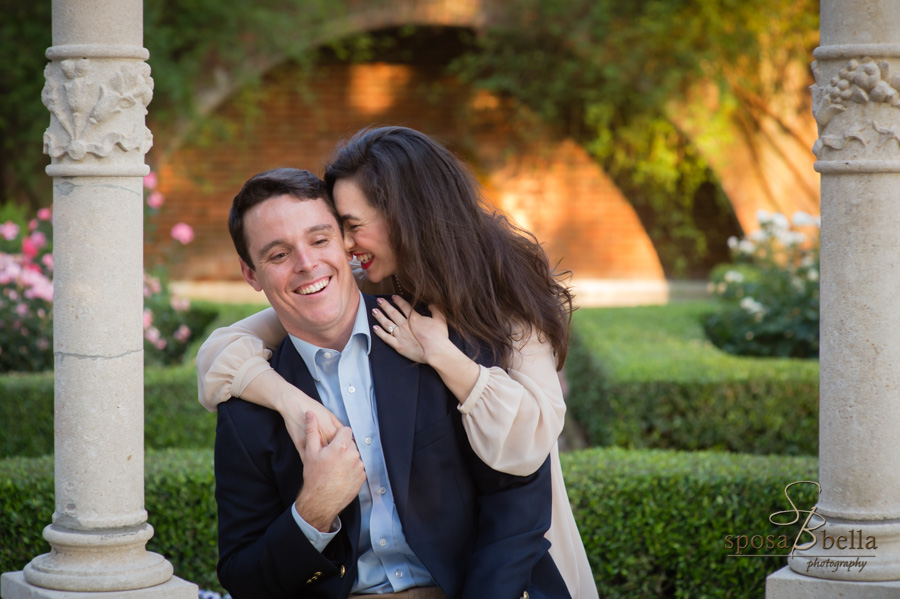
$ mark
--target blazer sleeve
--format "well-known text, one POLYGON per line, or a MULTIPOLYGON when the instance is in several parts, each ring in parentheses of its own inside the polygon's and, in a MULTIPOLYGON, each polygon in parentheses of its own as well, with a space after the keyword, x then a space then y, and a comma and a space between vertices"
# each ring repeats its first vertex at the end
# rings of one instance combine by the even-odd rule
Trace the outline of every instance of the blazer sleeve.
POLYGON ((520 335, 521 342, 515 347, 509 371, 496 367, 481 366, 481 372, 471 393, 459 407, 470 444, 477 455, 493 469, 513 475, 524 476, 532 474, 545 462, 563 429, 566 410, 562 389, 551 344, 534 333, 520 335))
POLYGON ((201 346, 197 356, 198 394, 200 403, 211 412, 216 411, 218 405, 234 397, 240 397, 248 384, 264 371, 272 369, 268 361, 273 351, 285 337, 286 333, 273 309, 269 308, 226 327, 216 329, 201 346))
POLYGON ((536 472, 526 477, 516 477, 494 471, 475 458, 471 465, 478 490, 478 531, 474 550, 469 559, 462 597, 468 599, 488 597, 520 598, 526 590, 532 597, 568 597, 568 592, 548 553, 549 543, 544 537, 551 523, 551 488, 550 461, 548 457, 536 472), (551 576, 542 575, 540 581, 534 580, 534 574, 539 571, 546 575, 548 568, 551 576))
MULTIPOLYGON (((351 581, 344 575, 352 557, 352 549, 343 530, 329 543, 324 552, 319 553, 302 532, 292 516, 290 494, 297 494, 295 490, 286 491, 276 480, 273 468, 269 465, 274 458, 266 448, 266 441, 275 438, 272 434, 281 420, 276 413, 260 416, 262 409, 235 398, 219 408, 215 456, 216 498, 218 509, 219 535, 219 560, 217 570, 220 581, 235 599, 329 598, 345 595, 351 581)), ((296 467, 301 470, 294 480, 302 478, 302 466, 297 458, 296 467)))

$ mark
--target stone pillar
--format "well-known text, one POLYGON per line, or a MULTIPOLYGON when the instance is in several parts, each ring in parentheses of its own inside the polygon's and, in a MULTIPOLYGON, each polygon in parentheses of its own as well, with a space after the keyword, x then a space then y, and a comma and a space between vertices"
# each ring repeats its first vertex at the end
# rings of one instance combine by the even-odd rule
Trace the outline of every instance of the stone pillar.
POLYGON ((21 572, 3 574, 1 593, 4 599, 77 597, 103 592, 103 597, 197 598, 197 586, 173 577, 173 566, 162 556, 146 551, 145 545, 153 534, 144 506, 142 279, 143 198, 142 177, 150 171, 143 160, 153 141, 144 121, 153 86, 143 42, 142 0, 53 0, 53 46, 49 49, 42 100, 51 113, 51 123, 44 136, 44 149, 53 159, 46 172, 54 178, 54 231, 55 471, 55 510, 51 524, 43 530, 52 552, 35 557, 21 572))
POLYGON ((815 532, 816 544, 788 561, 789 567, 768 577, 767 598, 900 597, 900 453, 900 210, 900 12, 894 0, 821 0, 821 45, 814 53, 813 112, 820 131, 815 147, 816 169, 821 175, 821 311, 819 479, 822 489, 816 511, 825 521, 815 532), (827 560, 866 561, 865 567, 832 567, 820 565, 827 560))

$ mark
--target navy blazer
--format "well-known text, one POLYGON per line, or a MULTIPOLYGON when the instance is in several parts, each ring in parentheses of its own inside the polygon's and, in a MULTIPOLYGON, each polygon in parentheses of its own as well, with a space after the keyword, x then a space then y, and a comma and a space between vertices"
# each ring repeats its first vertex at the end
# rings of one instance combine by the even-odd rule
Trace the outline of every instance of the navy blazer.
MULTIPOLYGON (((450 599, 517 599, 526 590, 533 599, 569 597, 566 586, 547 551, 550 543, 543 537, 550 524, 551 500, 549 458, 533 476, 518 477, 491 470, 474 454, 468 442, 457 407, 458 402, 433 369, 405 359, 373 334, 370 358, 381 439, 397 510, 408 543, 450 599)), ((216 492, 219 527, 219 580, 235 599, 288 598, 347 598, 355 579, 360 522, 358 498, 341 512, 342 529, 321 554, 313 547, 293 520, 291 509, 302 485, 303 465, 278 413, 235 398, 219 406, 215 456, 216 492)), ((269 360, 278 373, 318 401, 314 380, 288 337, 269 360)), ((364 296, 371 326, 375 297, 364 296)))

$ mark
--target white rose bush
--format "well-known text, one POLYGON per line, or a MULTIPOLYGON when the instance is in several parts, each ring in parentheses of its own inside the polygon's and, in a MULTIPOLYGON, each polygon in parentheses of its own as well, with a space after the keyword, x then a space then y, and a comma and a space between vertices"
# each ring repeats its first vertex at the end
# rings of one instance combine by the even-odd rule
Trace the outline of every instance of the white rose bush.
POLYGON ((711 275, 711 284, 719 308, 703 318, 703 325, 709 339, 726 352, 738 355, 814 358, 818 356, 819 340, 819 219, 804 212, 797 212, 789 219, 783 214, 758 211, 757 216, 760 228, 744 239, 730 238, 728 242, 733 262, 716 268, 711 275))

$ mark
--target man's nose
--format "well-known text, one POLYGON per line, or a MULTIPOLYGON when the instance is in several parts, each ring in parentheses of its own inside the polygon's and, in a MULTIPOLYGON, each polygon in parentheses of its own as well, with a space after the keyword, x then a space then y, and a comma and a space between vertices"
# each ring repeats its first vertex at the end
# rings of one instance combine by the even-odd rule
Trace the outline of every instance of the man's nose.
POLYGON ((305 272, 310 271, 315 267, 316 262, 314 253, 306 249, 302 249, 294 252, 294 268, 295 272, 305 272))

